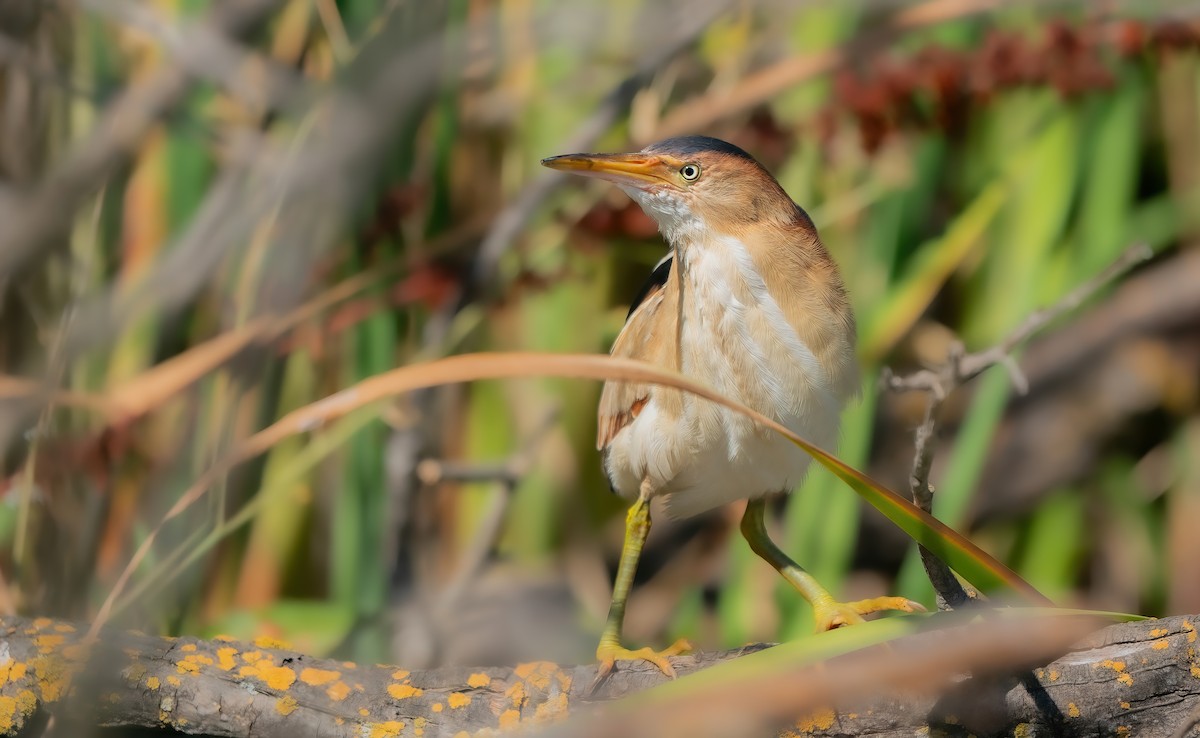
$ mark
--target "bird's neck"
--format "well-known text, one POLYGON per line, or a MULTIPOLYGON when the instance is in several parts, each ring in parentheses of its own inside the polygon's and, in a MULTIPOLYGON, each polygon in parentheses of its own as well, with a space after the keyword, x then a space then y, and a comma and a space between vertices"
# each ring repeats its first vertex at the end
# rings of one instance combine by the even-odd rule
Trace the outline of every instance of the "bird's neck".
MULTIPOLYGON (((722 232, 701 223, 695 228, 685 222, 673 224, 675 239, 668 237, 677 256, 674 273, 664 288, 677 316, 676 345, 693 340, 719 345, 727 352, 756 351, 764 347, 787 346, 786 354, 814 378, 819 377, 834 395, 844 398, 857 391, 857 367, 854 350, 855 328, 853 315, 836 265, 811 229, 772 228, 722 232)), ((680 361, 676 368, 687 372, 686 361, 680 361)))
POLYGON ((664 191, 648 191, 631 187, 621 187, 656 223, 663 237, 678 252, 678 247, 697 240, 703 239, 708 231, 707 224, 688 207, 686 203, 664 191))

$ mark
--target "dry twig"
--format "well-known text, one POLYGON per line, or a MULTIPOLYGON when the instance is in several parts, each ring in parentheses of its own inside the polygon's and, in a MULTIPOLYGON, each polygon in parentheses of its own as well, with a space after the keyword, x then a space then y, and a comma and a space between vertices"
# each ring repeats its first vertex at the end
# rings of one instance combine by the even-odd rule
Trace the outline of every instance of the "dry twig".
MULTIPOLYGON (((1028 391, 1028 382, 1011 353, 1033 335, 1063 315, 1076 309, 1101 289, 1153 255, 1148 245, 1140 244, 1127 249, 1107 268, 1066 295, 1052 306, 1032 313, 1015 329, 997 344, 979 352, 967 353, 961 343, 956 341, 951 345, 947 361, 939 367, 929 368, 901 377, 885 368, 881 381, 886 388, 894 392, 923 391, 929 395, 922 422, 916 429, 913 463, 909 479, 910 493, 915 504, 927 512, 932 512, 933 488, 929 480, 936 444, 937 414, 946 398, 955 390, 995 365, 1007 369, 1017 393, 1024 394, 1028 391)), ((980 596, 976 592, 965 589, 946 564, 922 546, 919 550, 924 567, 937 594, 940 609, 955 609, 980 596)))

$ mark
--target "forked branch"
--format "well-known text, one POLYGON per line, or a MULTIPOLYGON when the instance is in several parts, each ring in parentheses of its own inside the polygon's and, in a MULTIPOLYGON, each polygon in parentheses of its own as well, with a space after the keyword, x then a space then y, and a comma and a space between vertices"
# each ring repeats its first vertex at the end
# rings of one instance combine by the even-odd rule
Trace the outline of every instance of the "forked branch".
MULTIPOLYGON (((1028 390, 1028 383, 1012 353, 1032 336, 1065 314, 1078 308, 1106 285, 1122 276, 1135 266, 1150 259, 1154 252, 1146 245, 1138 244, 1127 249, 1108 267, 1070 292, 1051 306, 1034 312, 997 344, 977 352, 968 353, 960 341, 953 342, 945 363, 900 377, 885 368, 881 381, 884 387, 895 392, 923 391, 928 397, 922 421, 915 431, 914 457, 909 479, 909 490, 915 504, 931 513, 934 490, 929 481, 936 444, 938 413, 945 399, 957 389, 992 367, 1002 366, 1006 369, 1017 392, 1024 395, 1028 390)), ((939 609, 955 609, 980 596, 976 591, 966 589, 945 563, 924 547, 919 547, 922 562, 937 594, 939 609)))

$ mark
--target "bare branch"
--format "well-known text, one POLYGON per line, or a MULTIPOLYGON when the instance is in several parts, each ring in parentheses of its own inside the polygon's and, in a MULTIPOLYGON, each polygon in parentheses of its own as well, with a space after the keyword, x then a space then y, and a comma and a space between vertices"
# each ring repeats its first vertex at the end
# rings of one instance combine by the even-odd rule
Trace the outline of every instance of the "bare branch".
MULTIPOLYGON (((596 706, 583 696, 597 668, 540 662, 508 667, 447 667, 422 671, 312 657, 264 639, 252 644, 228 640, 171 639, 111 630, 89 648, 81 642, 83 627, 49 619, 0 618, 0 646, 7 656, 8 677, 0 687, 0 720, 16 735, 44 714, 63 723, 62 735, 78 734, 93 726, 163 729, 226 737, 288 735, 294 738, 371 735, 447 736, 531 728, 538 736, 711 736, 814 735, 867 736, 930 733, 1006 734, 1026 722, 1029 734, 1105 735, 1118 723, 1135 735, 1170 735, 1200 703, 1200 681, 1193 676, 1196 615, 1108 626, 1081 639, 1095 621, 1065 616, 1044 619, 1007 617, 980 623, 939 615, 930 629, 830 659, 813 668, 760 644, 730 651, 701 653, 671 659, 681 677, 743 656, 748 659, 734 680, 708 679, 646 699, 596 706)), ((652 665, 629 664, 616 671, 591 701, 606 703, 667 681, 652 665)))
MULTIPOLYGON (((1050 307, 1035 311, 996 345, 975 353, 967 353, 960 342, 952 343, 945 363, 937 367, 924 369, 901 378, 885 368, 881 381, 884 387, 895 392, 922 391, 929 395, 922 422, 915 431, 914 456, 909 481, 910 494, 915 504, 927 512, 932 512, 933 489, 929 481, 936 444, 937 414, 944 400, 958 388, 994 366, 1002 366, 1007 370, 1015 389, 1022 394, 1028 392, 1028 382, 1011 353, 1032 336, 1063 315, 1076 309, 1104 287, 1153 255, 1148 245, 1140 244, 1127 249, 1108 267, 1070 292, 1050 307)), ((940 609, 954 609, 978 598, 980 594, 965 588, 944 562, 923 546, 919 550, 924 567, 937 594, 940 609)))
POLYGON ((528 474, 533 462, 533 458, 557 423, 559 412, 556 408, 546 414, 520 450, 502 464, 481 466, 472 469, 467 465, 425 460, 418 467, 418 474, 426 484, 437 484, 429 479, 464 481, 499 481, 502 492, 494 497, 473 537, 472 544, 463 555, 457 572, 441 592, 433 609, 435 616, 441 616, 453 610, 460 602, 463 594, 481 570, 498 543, 512 498, 518 484, 528 474), (494 476, 485 476, 490 471, 494 476))

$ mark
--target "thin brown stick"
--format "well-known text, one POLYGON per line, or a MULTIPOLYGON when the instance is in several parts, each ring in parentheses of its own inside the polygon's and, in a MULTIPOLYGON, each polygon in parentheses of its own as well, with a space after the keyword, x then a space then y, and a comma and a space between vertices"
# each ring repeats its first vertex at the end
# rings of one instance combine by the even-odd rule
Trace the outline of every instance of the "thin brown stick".
POLYGON ((472 465, 424 460, 418 466, 417 474, 426 484, 435 484, 440 481, 494 481, 499 483, 499 493, 494 496, 474 534, 472 542, 464 554, 455 574, 439 595, 433 609, 435 617, 444 617, 458 606, 471 583, 475 580, 499 542, 510 505, 518 484, 526 477, 533 464, 533 458, 557 423, 560 413, 555 409, 547 413, 519 450, 508 459, 498 464, 472 465))
MULTIPOLYGON (((881 381, 886 388, 895 392, 924 391, 928 398, 922 422, 915 431, 914 456, 909 481, 909 490, 914 503, 927 512, 931 512, 934 491, 929 478, 936 447, 937 415, 944 401, 952 392, 993 366, 1002 366, 1007 370, 1017 393, 1026 394, 1029 383, 1010 353, 1032 336, 1063 315, 1076 309, 1104 287, 1153 255, 1152 251, 1145 243, 1128 248, 1108 267, 1070 292, 1050 307, 1034 312, 997 344, 979 352, 967 353, 960 341, 952 343, 946 363, 936 367, 923 369, 901 378, 885 368, 881 381)), ((924 547, 919 547, 922 563, 936 592, 940 609, 955 609, 979 597, 979 593, 964 587, 947 565, 924 547)))

